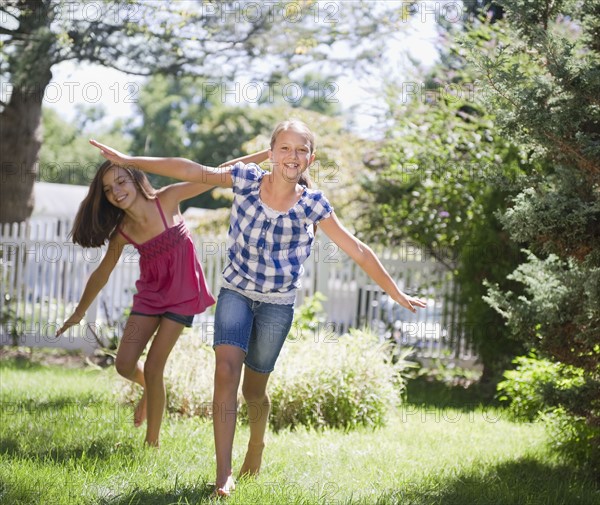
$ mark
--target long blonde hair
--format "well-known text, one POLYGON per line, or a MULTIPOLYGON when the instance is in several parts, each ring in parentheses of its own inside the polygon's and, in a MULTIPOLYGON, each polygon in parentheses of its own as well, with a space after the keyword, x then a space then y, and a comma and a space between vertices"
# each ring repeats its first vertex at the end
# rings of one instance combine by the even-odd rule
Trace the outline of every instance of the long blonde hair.
MULTIPOLYGON (((304 136, 309 143, 310 150, 310 154, 313 154, 315 150, 315 136, 314 134, 305 123, 300 120, 294 119, 290 119, 281 122, 276 126, 271 135, 270 148, 273 149, 278 135, 282 132, 290 130, 294 131, 304 136)), ((310 188, 312 187, 312 182, 307 168, 305 172, 300 177, 298 183, 303 186, 310 188)))

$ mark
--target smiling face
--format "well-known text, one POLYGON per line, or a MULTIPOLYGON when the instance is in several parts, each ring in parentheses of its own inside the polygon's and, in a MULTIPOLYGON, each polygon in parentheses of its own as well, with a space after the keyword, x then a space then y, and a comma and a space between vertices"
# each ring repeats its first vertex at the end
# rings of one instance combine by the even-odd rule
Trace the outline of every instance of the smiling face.
POLYGON ((118 208, 125 209, 129 207, 135 200, 138 194, 137 187, 130 173, 126 170, 120 167, 112 166, 105 173, 102 178, 103 192, 109 203, 118 208))
POLYGON ((274 171, 280 171, 286 180, 296 182, 299 180, 301 174, 313 163, 315 156, 312 150, 312 145, 310 139, 304 134, 293 129, 288 129, 278 133, 269 153, 269 157, 274 166, 274 171))

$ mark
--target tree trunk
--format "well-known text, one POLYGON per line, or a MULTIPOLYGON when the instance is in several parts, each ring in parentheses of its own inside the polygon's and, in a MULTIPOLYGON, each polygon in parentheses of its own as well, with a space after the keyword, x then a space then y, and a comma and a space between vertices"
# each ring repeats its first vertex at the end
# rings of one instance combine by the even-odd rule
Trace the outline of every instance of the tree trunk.
POLYGON ((19 12, 19 26, 15 31, 19 36, 20 43, 14 46, 18 49, 7 56, 8 72, 11 76, 10 97, 0 115, 0 224, 25 221, 33 212, 33 185, 36 178, 38 166, 38 155, 41 145, 41 115, 44 92, 52 77, 50 69, 52 65, 52 48, 56 37, 49 31, 53 16, 53 3, 49 1, 29 0, 21 0, 15 4, 19 12))
POLYGON ((43 92, 50 79, 46 83, 42 83, 35 89, 14 88, 10 100, 0 115, 0 144, 1 176, 0 223, 8 223, 24 221, 32 214, 34 202, 33 193, 33 185, 37 175, 38 155, 41 145, 41 116, 43 92))

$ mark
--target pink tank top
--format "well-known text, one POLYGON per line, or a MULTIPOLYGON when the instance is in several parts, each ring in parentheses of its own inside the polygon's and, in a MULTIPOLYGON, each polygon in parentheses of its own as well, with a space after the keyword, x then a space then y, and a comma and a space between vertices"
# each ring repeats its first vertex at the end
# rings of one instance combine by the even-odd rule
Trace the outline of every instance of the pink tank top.
POLYGON ((202 269, 197 259, 193 242, 189 231, 183 220, 169 229, 158 198, 155 200, 165 228, 164 232, 141 244, 137 244, 119 228, 119 233, 138 250, 140 257, 140 277, 136 284, 137 292, 134 296, 132 310, 149 315, 173 312, 182 315, 192 315, 200 313, 216 302, 207 287, 202 269))

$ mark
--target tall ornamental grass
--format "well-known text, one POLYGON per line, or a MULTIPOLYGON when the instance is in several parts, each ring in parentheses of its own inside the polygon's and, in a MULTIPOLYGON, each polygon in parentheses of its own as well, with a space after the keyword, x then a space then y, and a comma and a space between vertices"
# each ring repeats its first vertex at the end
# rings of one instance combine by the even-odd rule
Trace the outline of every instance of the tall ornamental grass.
MULTIPOLYGON (((388 346, 380 344, 375 336, 363 331, 353 331, 343 336, 332 335, 324 339, 310 338, 296 332, 290 334, 269 382, 268 390, 272 401, 270 423, 273 430, 302 427, 319 428, 332 427, 350 429, 359 426, 383 426, 387 411, 399 404, 404 386, 403 372, 411 365, 402 359, 392 364, 388 346)), ((184 416, 210 417, 212 410, 212 400, 214 369, 214 351, 204 340, 184 333, 175 347, 165 369, 165 383, 167 390, 167 411, 184 416)), ((139 400, 142 388, 120 381, 118 388, 122 401, 134 403, 139 400)), ((254 410, 244 406, 240 396, 240 419, 245 423, 254 410)))
POLYGON ((376 336, 364 331, 352 330, 349 334, 321 339, 308 339, 302 338, 286 343, 279 360, 277 372, 274 376, 270 389, 272 408, 270 423, 275 430, 305 426, 315 428, 331 427, 349 429, 359 426, 379 427, 384 424, 387 412, 399 405, 405 382, 402 374, 411 364, 401 359, 392 365, 392 354, 388 344, 380 344, 376 336))

